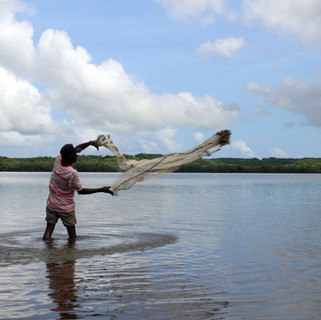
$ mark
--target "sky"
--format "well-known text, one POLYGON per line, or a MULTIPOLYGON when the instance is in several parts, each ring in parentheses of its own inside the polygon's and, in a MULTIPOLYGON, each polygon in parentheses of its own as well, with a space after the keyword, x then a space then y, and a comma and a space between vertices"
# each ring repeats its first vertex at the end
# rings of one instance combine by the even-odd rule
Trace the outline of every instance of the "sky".
MULTIPOLYGON (((94 139, 100 134, 110 134, 115 144, 124 154, 151 153, 163 154, 182 152, 195 146, 222 129, 232 130, 231 143, 220 150, 214 157, 261 158, 284 158, 321 157, 321 1, 317 0, 119 0, 24 0, 0 0, 0 156, 19 157, 55 156, 65 143, 79 144, 94 139)), ((108 150, 88 148, 84 154, 111 155, 108 150)))

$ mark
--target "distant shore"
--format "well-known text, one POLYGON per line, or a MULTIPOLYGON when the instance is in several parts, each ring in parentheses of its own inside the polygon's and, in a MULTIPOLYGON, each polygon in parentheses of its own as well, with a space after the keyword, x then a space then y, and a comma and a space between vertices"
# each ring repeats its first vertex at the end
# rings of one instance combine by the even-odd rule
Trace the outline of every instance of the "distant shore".
MULTIPOLYGON (((188 172, 229 173, 316 173, 321 173, 321 158, 302 158, 298 159, 292 158, 265 158, 261 159, 253 158, 217 158, 213 159, 202 159, 195 161, 180 168, 177 172, 188 172)), ((51 172, 55 157, 14 158, 0 156, 0 171, 45 172, 51 172)), ((103 156, 83 155, 78 157, 78 161, 74 166, 79 172, 119 172, 115 156, 103 156)), ((159 154, 149 154, 141 153, 133 156, 125 155, 128 159, 142 160, 140 159, 151 159, 162 156, 159 154)))

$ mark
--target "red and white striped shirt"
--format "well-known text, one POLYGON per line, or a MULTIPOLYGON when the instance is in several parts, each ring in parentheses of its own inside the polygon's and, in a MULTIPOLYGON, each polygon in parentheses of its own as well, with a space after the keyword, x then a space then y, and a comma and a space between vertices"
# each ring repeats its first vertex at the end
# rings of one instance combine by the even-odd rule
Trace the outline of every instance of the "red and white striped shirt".
POLYGON ((80 191, 83 187, 79 177, 78 171, 71 166, 63 166, 61 163, 62 156, 59 154, 56 158, 50 180, 49 187, 50 192, 47 201, 47 206, 50 210, 62 212, 69 212, 75 210, 74 191, 80 191))

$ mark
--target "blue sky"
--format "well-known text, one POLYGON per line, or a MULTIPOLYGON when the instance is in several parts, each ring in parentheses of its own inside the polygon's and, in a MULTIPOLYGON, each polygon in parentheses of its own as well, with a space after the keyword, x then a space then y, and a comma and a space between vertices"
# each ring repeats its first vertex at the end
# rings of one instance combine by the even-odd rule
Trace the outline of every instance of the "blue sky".
MULTIPOLYGON (((0 0, 0 155, 14 157, 54 156, 65 142, 75 144, 94 139, 99 133, 111 134, 113 141, 123 153, 132 154, 143 152, 164 153, 181 152, 194 146, 221 129, 230 129, 232 133, 231 144, 221 149, 214 157, 293 157, 321 157, 320 131, 321 125, 321 2, 316 0, 244 0, 236 1, 214 0, 96 0, 86 1, 36 0, 22 1, 0 0)), ((108 154, 108 150, 101 150, 98 154, 108 154)), ((86 152, 97 154, 94 149, 86 152)))

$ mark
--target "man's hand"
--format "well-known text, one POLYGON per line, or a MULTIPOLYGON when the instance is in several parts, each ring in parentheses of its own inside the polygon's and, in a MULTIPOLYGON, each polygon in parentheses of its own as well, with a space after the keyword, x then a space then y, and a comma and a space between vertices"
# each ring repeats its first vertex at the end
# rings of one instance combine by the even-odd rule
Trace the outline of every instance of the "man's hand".
POLYGON ((102 192, 108 193, 112 195, 114 195, 113 191, 109 188, 112 188, 110 186, 108 187, 106 186, 101 188, 102 192))
POLYGON ((94 146, 97 150, 98 152, 99 150, 98 141, 97 140, 95 141, 96 140, 91 140, 90 143, 90 145, 94 146))

